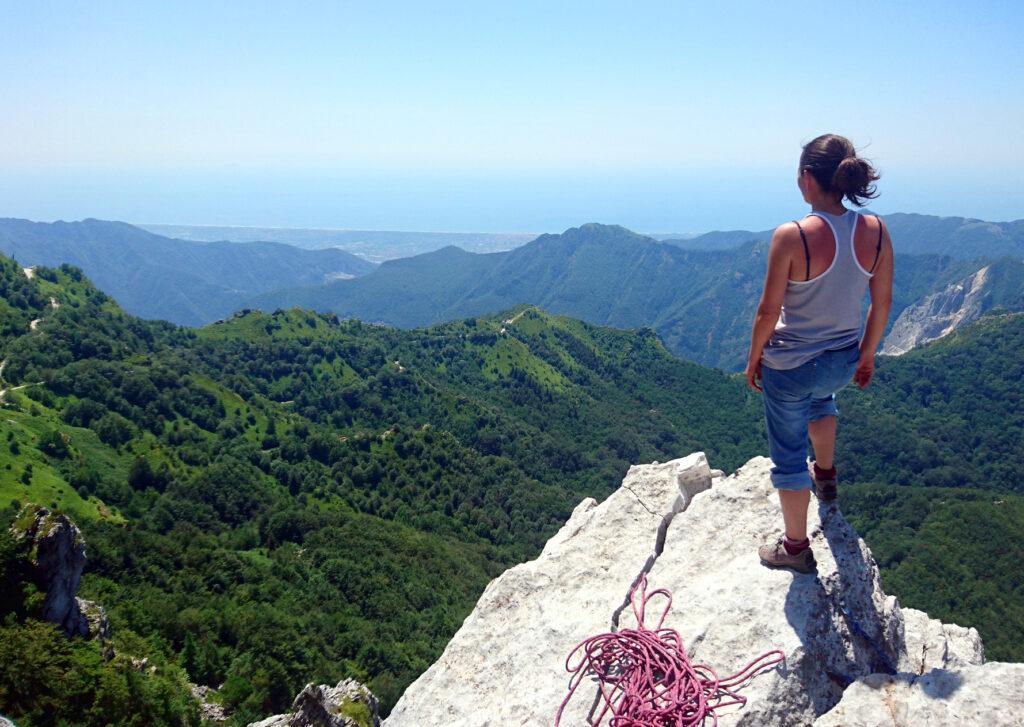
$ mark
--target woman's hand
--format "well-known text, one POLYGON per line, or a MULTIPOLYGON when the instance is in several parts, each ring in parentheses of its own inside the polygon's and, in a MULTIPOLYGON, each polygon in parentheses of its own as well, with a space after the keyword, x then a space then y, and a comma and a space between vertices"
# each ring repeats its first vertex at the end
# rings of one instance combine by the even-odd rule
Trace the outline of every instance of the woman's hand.
POLYGON ((862 354, 859 360, 858 365, 853 378, 853 381, 858 384, 861 389, 867 387, 874 373, 874 354, 862 354))
POLYGON ((762 386, 758 384, 758 380, 762 380, 762 365, 760 357, 756 360, 748 361, 745 373, 748 385, 753 389, 759 392, 763 391, 762 386))

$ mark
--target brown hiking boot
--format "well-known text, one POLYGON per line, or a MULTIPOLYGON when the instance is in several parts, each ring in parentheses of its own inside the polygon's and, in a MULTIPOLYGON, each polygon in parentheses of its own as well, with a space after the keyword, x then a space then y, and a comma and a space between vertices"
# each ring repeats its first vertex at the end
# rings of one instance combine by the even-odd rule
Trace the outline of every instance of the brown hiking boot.
POLYGON ((834 501, 837 497, 837 477, 826 478, 820 479, 816 477, 812 469, 811 475, 814 486, 816 496, 821 501, 834 501))
POLYGON ((762 546, 758 551, 761 562, 768 567, 779 568, 791 568, 802 573, 809 573, 816 572, 816 563, 810 546, 796 555, 790 555, 785 548, 781 537, 772 544, 762 546))

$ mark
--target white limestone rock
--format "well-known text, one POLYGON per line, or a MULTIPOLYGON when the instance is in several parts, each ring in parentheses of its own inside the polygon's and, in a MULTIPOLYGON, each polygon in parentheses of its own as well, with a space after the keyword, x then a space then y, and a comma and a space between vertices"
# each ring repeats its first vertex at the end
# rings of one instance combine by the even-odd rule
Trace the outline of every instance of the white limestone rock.
MULTIPOLYGON (((710 469, 702 452, 666 463, 631 467, 619 489, 599 505, 593 498, 583 500, 536 560, 513 567, 491 582, 439 659, 407 689, 384 724, 388 727, 550 726, 569 685, 566 659, 577 643, 590 636, 635 625, 626 597, 644 571, 650 588, 667 588, 674 601, 664 625, 678 630, 693 662, 710 665, 724 678, 770 649, 784 650, 787 662, 757 676, 741 690, 748 704, 719 711, 720 725, 808 726, 847 700, 843 690, 859 693, 880 680, 889 680, 894 694, 908 698, 912 714, 922 714, 917 695, 959 677, 946 675, 984 668, 984 650, 976 631, 937 621, 918 611, 901 609, 896 599, 883 593, 876 561, 835 504, 821 505, 812 499, 809 533, 818 565, 815 575, 766 568, 759 562, 757 547, 782 533, 781 511, 769 476, 770 460, 757 456, 728 478, 710 469)), ((597 693, 595 684, 583 683, 561 720, 566 727, 586 726, 597 693)), ((970 692, 982 680, 971 672, 956 700, 943 714, 970 714, 977 702, 970 692)), ((660 611, 654 601, 647 625, 653 627, 660 611)), ((916 724, 947 724, 939 719, 916 724)))
POLYGON ((992 306, 989 278, 990 266, 987 266, 906 308, 898 316, 884 342, 881 353, 885 355, 900 355, 927 342, 947 335, 958 328, 976 320, 992 306))
POLYGON ((85 623, 85 633, 92 639, 106 640, 110 638, 110 629, 108 617, 104 608, 96 602, 76 597, 78 610, 85 623))
POLYGON ((766 672, 752 681, 741 693, 749 699, 746 706, 720 713, 722 724, 763 725, 807 725, 838 702, 845 686, 858 677, 878 671, 894 671, 903 651, 903 622, 896 599, 883 594, 876 565, 866 546, 834 505, 819 506, 812 496, 808 533, 818 565, 818 574, 799 574, 787 569, 771 569, 761 565, 756 548, 782 534, 782 520, 777 495, 769 480, 770 459, 757 457, 698 497, 669 526, 664 549, 648 576, 651 585, 671 590, 674 606, 665 622, 678 630, 693 661, 711 665, 722 676, 734 673, 765 651, 779 648, 787 655, 785 667, 766 672))
MULTIPOLYGON (((620 488, 599 505, 592 497, 581 502, 561 530, 549 540, 538 559, 515 566, 492 581, 436 663, 409 686, 384 724, 388 727, 549 725, 567 690, 566 656, 584 638, 610 629, 614 612, 623 607, 631 585, 655 558, 666 527, 674 514, 687 506, 695 494, 711 486, 711 472, 703 452, 666 463, 631 466, 620 488)), ((563 717, 563 725, 581 725, 590 705, 577 698, 563 717)))
POLYGON ((987 727, 1019 727, 1024 721, 1020 695, 1024 689, 1024 664, 989 662, 982 665, 970 664, 952 670, 934 669, 922 675, 902 673, 893 676, 880 674, 870 675, 859 680, 847 689, 838 705, 813 723, 814 727, 930 727, 961 725, 983 725, 987 727))
POLYGON ((972 664, 976 665, 985 663, 984 648, 980 636, 975 628, 967 628, 953 624, 945 624, 916 609, 902 608, 906 634, 904 658, 899 665, 900 671, 920 675, 933 669, 949 669, 972 664))
POLYGON ((193 698, 199 703, 200 715, 203 721, 217 723, 228 721, 230 715, 223 705, 217 701, 218 695, 218 690, 205 685, 199 685, 189 682, 188 685, 193 698))

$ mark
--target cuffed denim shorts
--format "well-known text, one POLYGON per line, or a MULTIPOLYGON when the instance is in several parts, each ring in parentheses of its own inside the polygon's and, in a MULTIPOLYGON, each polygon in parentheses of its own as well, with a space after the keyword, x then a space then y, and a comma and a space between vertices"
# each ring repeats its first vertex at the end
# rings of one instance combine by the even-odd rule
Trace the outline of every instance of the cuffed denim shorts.
POLYGON ((769 451, 772 462, 771 481, 776 489, 799 491, 813 487, 807 461, 808 423, 822 418, 839 414, 834 394, 851 381, 859 360, 859 343, 840 350, 823 352, 798 367, 781 370, 762 365, 762 383, 769 451))

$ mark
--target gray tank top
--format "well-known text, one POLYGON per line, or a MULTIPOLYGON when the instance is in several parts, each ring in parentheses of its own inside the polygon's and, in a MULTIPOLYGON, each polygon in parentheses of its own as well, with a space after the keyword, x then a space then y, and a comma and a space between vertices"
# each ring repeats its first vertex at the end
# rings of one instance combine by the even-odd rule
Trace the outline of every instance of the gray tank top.
POLYGON ((861 215, 855 210, 848 210, 842 215, 816 211, 811 213, 823 219, 831 228, 836 246, 833 262, 826 271, 808 281, 788 280, 779 320, 763 352, 763 364, 779 370, 795 368, 827 350, 841 349, 859 343, 863 332, 861 312, 862 301, 872 273, 862 268, 855 255, 854 234, 861 215))

